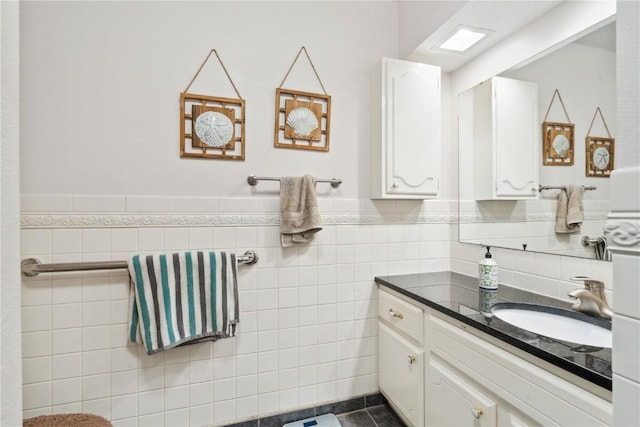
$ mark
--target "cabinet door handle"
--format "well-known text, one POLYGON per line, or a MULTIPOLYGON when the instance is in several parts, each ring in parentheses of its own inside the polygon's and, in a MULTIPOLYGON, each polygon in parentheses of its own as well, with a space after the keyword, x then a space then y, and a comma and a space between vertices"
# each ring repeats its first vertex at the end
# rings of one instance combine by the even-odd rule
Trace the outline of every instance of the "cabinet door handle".
POLYGON ((409 364, 413 364, 416 360, 417 359, 413 356, 412 355, 408 355, 408 358, 409 364))
POLYGON ((391 316, 399 319, 403 319, 403 315, 399 313, 394 312, 390 307, 389 312, 391 316))
POLYGON ((471 411, 474 418, 478 419, 483 415, 483 411, 482 408, 472 408, 471 411))
POLYGON ((393 189, 394 188, 398 188, 399 187, 399 183, 396 181, 395 180, 392 184, 393 189))

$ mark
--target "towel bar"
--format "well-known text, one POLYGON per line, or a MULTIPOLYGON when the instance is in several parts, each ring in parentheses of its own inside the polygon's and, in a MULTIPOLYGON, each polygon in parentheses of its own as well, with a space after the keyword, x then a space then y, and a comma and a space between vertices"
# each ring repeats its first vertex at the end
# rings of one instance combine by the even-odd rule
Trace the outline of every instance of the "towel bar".
MULTIPOLYGON (((254 175, 250 175, 247 179, 248 184, 252 186, 257 185, 258 181, 262 180, 269 181, 279 181, 282 179, 279 177, 258 177, 254 175)), ((316 182, 325 182, 330 183, 333 188, 338 188, 342 182, 342 179, 333 178, 331 179, 316 179, 316 182)))
MULTIPOLYGON (((127 261, 84 262, 58 263, 42 264, 37 258, 28 258, 21 261, 21 270, 24 275, 30 277, 36 276, 40 273, 53 272, 63 272, 76 271, 97 270, 127 269, 128 265, 127 261)), ((249 265, 257 263, 258 259, 258 255, 252 250, 248 250, 242 255, 237 255, 237 260, 239 264, 245 264, 249 265)))
MULTIPOLYGON (((553 189, 566 189, 566 187, 564 186, 545 186, 539 185, 539 191, 541 191, 553 189)), ((582 186, 585 191, 594 190, 598 189, 597 188, 596 186, 584 186, 585 185, 582 186)))

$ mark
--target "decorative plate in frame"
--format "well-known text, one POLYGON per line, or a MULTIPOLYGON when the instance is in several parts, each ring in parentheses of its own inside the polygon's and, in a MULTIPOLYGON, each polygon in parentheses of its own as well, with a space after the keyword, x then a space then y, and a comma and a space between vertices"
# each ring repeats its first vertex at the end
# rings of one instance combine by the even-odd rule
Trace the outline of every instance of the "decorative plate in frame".
POLYGON ((181 143, 180 148, 181 157, 236 160, 245 160, 245 133, 244 129, 245 117, 245 103, 243 99, 234 99, 192 94, 182 92, 180 98, 181 143))
POLYGON ((238 160, 245 160, 245 101, 241 97, 216 51, 213 48, 187 87, 180 95, 180 156, 186 158, 196 158, 238 160), (189 89, 208 60, 212 53, 215 53, 239 99, 210 96, 188 93, 189 89))
POLYGON ((327 95, 277 88, 276 93, 275 123, 274 146, 280 148, 291 148, 322 151, 329 151, 330 137, 330 107, 331 97, 327 95))
POLYGON ((615 140, 612 138, 586 137, 586 177, 599 177, 608 178, 611 172, 614 168, 614 156, 615 140))
POLYGON ((555 90, 545 116, 542 125, 543 150, 542 154, 543 164, 553 166, 570 166, 574 164, 574 124, 571 122, 563 101, 558 90, 555 90), (567 121, 567 123, 546 121, 556 96, 558 97, 567 121))
POLYGON ((615 140, 611 135, 605 121, 599 106, 590 125, 585 141, 585 152, 586 156, 585 163, 585 175, 588 177, 597 177, 608 178, 614 168, 615 140), (609 137, 599 137, 589 136, 595 117, 599 112, 609 137))
POLYGON ((290 148, 329 152, 330 142, 330 130, 331 98, 327 93, 304 45, 299 51, 280 85, 276 90, 275 109, 274 146, 278 148, 290 148), (293 67, 303 50, 325 94, 284 89, 282 87, 293 67))
POLYGON ((574 124, 568 123, 563 123, 549 122, 545 121, 542 125, 543 143, 543 164, 547 165, 570 166, 574 164, 574 124))

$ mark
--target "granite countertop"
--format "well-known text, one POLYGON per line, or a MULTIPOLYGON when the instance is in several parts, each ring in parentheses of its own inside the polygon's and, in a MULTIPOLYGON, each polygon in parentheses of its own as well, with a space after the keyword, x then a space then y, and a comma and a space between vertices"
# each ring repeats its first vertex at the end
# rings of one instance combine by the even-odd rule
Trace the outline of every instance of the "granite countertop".
POLYGON ((389 288, 490 335, 608 390, 612 390, 611 348, 591 347, 553 339, 521 329, 494 317, 484 315, 480 310, 480 306, 488 307, 496 303, 509 302, 535 304, 570 309, 570 304, 564 301, 506 286, 501 284, 497 292, 481 291, 477 285, 477 279, 472 277, 450 272, 439 272, 376 277, 375 280, 380 286, 389 288))

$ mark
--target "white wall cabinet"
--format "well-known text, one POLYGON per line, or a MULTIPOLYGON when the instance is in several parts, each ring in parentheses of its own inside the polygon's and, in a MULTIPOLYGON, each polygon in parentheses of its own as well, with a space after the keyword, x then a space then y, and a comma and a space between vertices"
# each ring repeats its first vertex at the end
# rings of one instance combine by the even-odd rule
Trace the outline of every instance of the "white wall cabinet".
POLYGON ((373 69, 371 75, 371 171, 370 194, 372 199, 418 199, 439 197, 441 174, 441 67, 413 62, 384 58, 373 69))
POLYGON ((565 425, 588 426, 607 426, 613 424, 613 408, 611 402, 596 391, 588 390, 587 384, 579 385, 534 363, 533 356, 517 351, 517 355, 507 349, 508 345, 463 323, 393 291, 379 288, 378 308, 379 318, 378 358, 380 390, 403 419, 412 426, 561 426, 565 425), (423 321, 423 327, 415 327, 416 320, 423 321))
POLYGON ((538 197, 539 148, 541 145, 538 118, 538 84, 501 77, 494 77, 473 89, 473 128, 474 172, 474 191, 476 200, 511 200, 534 199, 538 197))

